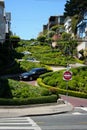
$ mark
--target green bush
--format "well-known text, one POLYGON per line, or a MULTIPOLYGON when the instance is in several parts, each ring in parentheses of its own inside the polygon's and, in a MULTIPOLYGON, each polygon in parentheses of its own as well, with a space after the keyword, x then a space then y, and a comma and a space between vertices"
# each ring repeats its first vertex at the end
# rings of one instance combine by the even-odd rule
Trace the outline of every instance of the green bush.
POLYGON ((3 78, 5 79, 0 79, 0 98, 14 98, 12 99, 21 98, 22 99, 27 98, 38 97, 43 96, 47 96, 52 95, 48 92, 50 91, 46 88, 43 88, 36 86, 29 85, 28 83, 16 81, 11 79, 7 79, 3 78))
MULTIPOLYGON (((87 82, 86 84, 87 80, 87 72, 86 74, 87 70, 87 67, 77 67, 79 68, 75 68, 71 69, 72 73, 72 80, 68 81, 68 89, 70 90, 77 91, 85 93, 87 93, 87 82)), ((64 70, 60 71, 57 71, 46 75, 41 77, 43 81, 44 84, 55 87, 63 89, 66 89, 66 82, 67 81, 63 80, 63 74, 64 70)))
POLYGON ((49 103, 57 102, 57 96, 55 95, 50 95, 52 96, 47 96, 35 97, 31 98, 19 99, 20 98, 14 99, 4 99, 0 98, 0 105, 17 105, 15 106, 20 105, 25 105, 36 104, 49 103))
POLYGON ((21 82, 10 79, 7 79, 3 78, 5 79, 0 79, 0 105, 25 105, 30 104, 45 103, 55 102, 57 101, 57 97, 59 96, 55 95, 51 95, 54 94, 56 93, 50 93, 49 89, 45 88, 42 88, 38 86, 33 86, 28 84, 24 82, 21 82))
POLYGON ((8 82, 9 80, 9 84, 13 98, 26 98, 35 97, 39 97, 46 94, 47 92, 48 94, 47 90, 48 91, 47 89, 43 89, 37 86, 33 86, 28 84, 24 82, 20 82, 9 79, 8 82))
MULTIPOLYGON (((42 79, 40 77, 37 81, 39 85, 39 86, 44 87, 49 89, 50 93, 55 93, 58 97, 60 93, 61 94, 66 95, 68 93, 69 96, 73 96, 83 98, 87 98, 87 93, 75 91, 70 90, 67 88, 68 89, 64 89, 57 87, 55 87, 44 84, 42 79)), ((87 88, 86 87, 86 89, 87 89, 87 88)))

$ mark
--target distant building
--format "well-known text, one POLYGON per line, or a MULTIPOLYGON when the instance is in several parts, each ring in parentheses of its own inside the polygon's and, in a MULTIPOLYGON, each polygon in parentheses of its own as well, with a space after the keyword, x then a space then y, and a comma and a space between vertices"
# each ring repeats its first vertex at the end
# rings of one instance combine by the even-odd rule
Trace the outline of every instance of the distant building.
POLYGON ((43 25, 43 31, 48 29, 48 25, 43 25))
POLYGON ((50 30, 50 28, 56 25, 58 25, 58 16, 50 16, 48 23, 48 30, 50 30))
POLYGON ((59 16, 58 17, 58 24, 60 25, 64 25, 64 23, 65 17, 61 15, 59 16))
POLYGON ((58 25, 63 25, 64 23, 64 18, 65 20, 64 16, 60 15, 61 16, 50 16, 48 20, 48 23, 45 25, 43 25, 43 31, 46 30, 50 30, 53 26, 58 25))

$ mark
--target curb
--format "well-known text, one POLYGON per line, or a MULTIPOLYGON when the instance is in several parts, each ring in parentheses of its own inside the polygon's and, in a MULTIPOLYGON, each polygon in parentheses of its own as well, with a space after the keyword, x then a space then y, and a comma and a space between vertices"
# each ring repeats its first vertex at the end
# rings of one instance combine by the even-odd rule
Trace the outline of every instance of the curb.
POLYGON ((44 115, 42 116, 47 115, 60 114, 72 111, 73 110, 73 106, 69 103, 64 104, 60 104, 54 103, 56 104, 50 104, 46 105, 48 104, 43 105, 41 104, 42 105, 27 107, 29 106, 25 107, 26 106, 22 107, 17 107, 13 108, 9 107, 3 108, 4 107, 0 108, 0 117, 18 117, 33 116, 40 116, 44 115))

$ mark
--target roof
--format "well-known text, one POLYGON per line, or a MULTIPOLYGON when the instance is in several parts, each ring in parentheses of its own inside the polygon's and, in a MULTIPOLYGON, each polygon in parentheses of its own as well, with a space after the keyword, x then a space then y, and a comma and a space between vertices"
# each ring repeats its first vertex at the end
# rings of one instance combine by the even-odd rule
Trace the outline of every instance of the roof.
POLYGON ((56 41, 61 38, 61 35, 59 34, 54 34, 52 38, 52 40, 56 41))

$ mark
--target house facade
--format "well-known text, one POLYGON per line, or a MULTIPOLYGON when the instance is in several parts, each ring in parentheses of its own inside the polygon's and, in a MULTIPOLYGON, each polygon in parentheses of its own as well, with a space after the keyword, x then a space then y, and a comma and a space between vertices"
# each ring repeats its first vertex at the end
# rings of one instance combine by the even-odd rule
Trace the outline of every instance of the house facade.
POLYGON ((50 16, 48 23, 48 30, 50 30, 50 28, 56 25, 58 25, 58 16, 50 16))
POLYGON ((2 44, 5 40, 5 7, 4 0, 0 0, 0 41, 2 44))
POLYGON ((71 22, 71 18, 69 16, 65 18, 64 23, 65 32, 67 33, 71 33, 72 34, 71 22))
POLYGON ((5 10, 5 4, 4 0, 0 0, 0 43, 3 43, 6 39, 6 34, 9 33, 10 29, 11 13, 6 13, 5 10))
POLYGON ((77 37, 79 38, 83 38, 81 39, 85 38, 83 39, 87 38, 87 12, 85 12, 83 16, 83 19, 78 23, 77 28, 77 37))
POLYGON ((9 33, 11 26, 11 21, 10 23, 11 19, 11 13, 10 12, 6 12, 6 26, 5 30, 6 34, 9 33))
POLYGON ((87 47, 87 42, 84 41, 80 43, 77 47, 77 51, 78 53, 77 52, 78 58, 80 58, 83 56, 79 53, 81 50, 85 50, 87 47))
POLYGON ((64 25, 64 23, 65 17, 63 15, 59 15, 58 18, 58 24, 60 25, 64 25))
POLYGON ((83 16, 83 19, 78 23, 77 28, 77 37, 82 39, 82 41, 77 47, 78 57, 79 59, 81 57, 81 53, 80 55, 79 51, 84 50, 87 48, 87 11, 86 11, 83 16))

